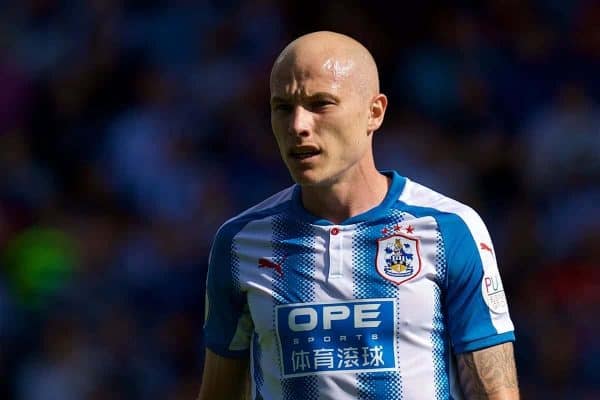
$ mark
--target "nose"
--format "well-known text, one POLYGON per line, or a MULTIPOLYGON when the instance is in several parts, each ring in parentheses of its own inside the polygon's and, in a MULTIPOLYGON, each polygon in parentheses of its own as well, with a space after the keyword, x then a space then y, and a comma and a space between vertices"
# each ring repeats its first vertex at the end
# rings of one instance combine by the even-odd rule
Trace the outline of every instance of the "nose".
POLYGON ((299 105, 295 106, 292 114, 291 112, 289 129, 290 133, 296 136, 300 136, 304 137, 309 136, 312 128, 313 120, 312 112, 299 105))

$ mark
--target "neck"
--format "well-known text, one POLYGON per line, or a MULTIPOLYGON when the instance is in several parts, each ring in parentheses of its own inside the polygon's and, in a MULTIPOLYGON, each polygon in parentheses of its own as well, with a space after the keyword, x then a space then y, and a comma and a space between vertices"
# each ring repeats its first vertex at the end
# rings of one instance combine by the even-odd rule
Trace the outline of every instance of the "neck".
POLYGON ((391 180, 374 168, 369 171, 360 170, 351 176, 327 185, 307 186, 302 186, 302 201, 305 209, 314 215, 324 218, 336 224, 367 211, 379 205, 386 196, 391 180))

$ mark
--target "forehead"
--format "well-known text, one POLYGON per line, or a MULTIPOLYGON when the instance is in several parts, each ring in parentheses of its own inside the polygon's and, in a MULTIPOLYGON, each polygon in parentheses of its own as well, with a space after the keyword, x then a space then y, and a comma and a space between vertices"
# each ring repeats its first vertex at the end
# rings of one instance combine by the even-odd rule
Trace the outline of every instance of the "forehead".
POLYGON ((314 91, 329 91, 337 93, 351 88, 351 77, 354 67, 354 62, 352 59, 340 57, 306 57, 297 56, 293 57, 286 57, 277 61, 274 66, 270 84, 272 95, 279 94, 291 94, 299 92, 309 94, 314 91))

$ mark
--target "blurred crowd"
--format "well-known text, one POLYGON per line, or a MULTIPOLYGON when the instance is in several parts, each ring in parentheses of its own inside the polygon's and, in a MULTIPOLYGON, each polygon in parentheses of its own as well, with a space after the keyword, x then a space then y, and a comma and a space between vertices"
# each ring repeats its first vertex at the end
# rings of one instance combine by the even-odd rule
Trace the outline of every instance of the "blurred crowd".
POLYGON ((292 183, 278 153, 269 125, 268 77, 273 59, 287 42, 303 32, 325 29, 347 33, 365 43, 379 62, 382 90, 391 99, 386 121, 374 140, 379 169, 392 169, 472 206, 483 216, 493 237, 517 335, 516 353, 524 399, 600 399, 600 137, 600 2, 582 0, 517 0, 400 2, 391 10, 387 1, 281 2, 270 0, 25 0, 1 2, 0 23, 0 398, 21 400, 194 399, 200 384, 203 356, 204 285, 208 252, 214 232, 224 220, 292 183))

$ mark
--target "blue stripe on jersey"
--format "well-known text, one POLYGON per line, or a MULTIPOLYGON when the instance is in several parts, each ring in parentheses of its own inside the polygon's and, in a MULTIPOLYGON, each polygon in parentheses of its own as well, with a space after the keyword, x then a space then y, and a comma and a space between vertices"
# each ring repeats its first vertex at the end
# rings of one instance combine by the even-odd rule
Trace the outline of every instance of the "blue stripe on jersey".
POLYGON ((365 373, 357 374, 357 387, 358 391, 357 395, 357 399, 364 400, 375 400, 386 399, 394 400, 403 398, 403 396, 399 372, 395 371, 390 371, 388 372, 365 373))
MULTIPOLYGON (((316 232, 311 226, 295 218, 288 213, 273 217, 273 256, 282 260, 284 274, 273 282, 273 290, 281 293, 287 303, 315 302, 315 282, 314 278, 316 266, 316 255, 314 251, 316 232)), ((282 386, 283 400, 294 400, 298 399, 317 400, 319 396, 318 377, 313 376, 287 378, 282 380, 282 386)), ((275 307, 273 307, 273 326, 276 326, 276 320, 275 307)), ((282 304, 281 298, 274 296, 274 303, 282 304)), ((278 363, 282 366, 282 359, 278 363)))
POLYGON ((434 372, 434 380, 436 400, 448 399, 449 393, 449 348, 445 321, 442 311, 442 293, 441 289, 445 284, 447 271, 445 253, 441 233, 438 229, 437 236, 435 263, 435 267, 438 284, 435 288, 434 293, 434 304, 433 329, 431 333, 432 349, 434 372))
POLYGON ((241 287, 240 276, 240 262, 238 252, 238 248, 235 239, 232 243, 231 250, 232 248, 231 263, 232 285, 236 293, 242 293, 241 287))
MULTIPOLYGON (((363 223, 357 225, 352 244, 352 263, 354 267, 353 278, 353 294, 356 299, 377 298, 390 298, 395 297, 397 288, 395 284, 387 281, 382 282, 373 264, 376 257, 376 250, 371 244, 381 236, 381 231, 385 226, 389 226, 403 221, 403 213, 393 210, 390 214, 381 220, 381 224, 371 225, 363 223)), ((401 374, 397 365, 397 371, 391 372, 369 372, 357 374, 357 395, 359 400, 371 400, 380 399, 399 400, 403 399, 401 374)), ((396 301, 396 320, 399 320, 400 306, 396 301)), ((396 354, 396 361, 400 356, 396 354)))
POLYGON ((262 398, 262 395, 260 395, 262 387, 264 383, 264 378, 261 366, 262 353, 260 345, 258 341, 258 336, 255 331, 253 335, 252 355, 253 359, 253 367, 252 375, 255 386, 255 394, 254 398, 257 400, 262 398))
POLYGON ((432 351, 434 372, 434 380, 436 400, 443 400, 448 399, 449 391, 449 352, 446 330, 444 324, 444 318, 441 312, 442 305, 441 296, 441 290, 439 286, 435 286, 434 291, 434 306, 435 310, 433 318, 433 329, 430 336, 432 344, 432 351))

